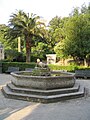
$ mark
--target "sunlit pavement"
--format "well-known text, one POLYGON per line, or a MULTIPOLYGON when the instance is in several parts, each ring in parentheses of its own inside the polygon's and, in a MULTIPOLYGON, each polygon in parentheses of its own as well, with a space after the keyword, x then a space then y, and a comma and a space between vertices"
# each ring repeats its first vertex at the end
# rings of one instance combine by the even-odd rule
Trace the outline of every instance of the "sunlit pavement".
MULTIPOLYGON (((75 81, 80 83, 80 85, 85 86, 88 92, 89 92, 88 96, 81 98, 70 100, 54 103, 45 104, 30 102, 18 100, 11 99, 5 98, 0 89, 0 120, 90 120, 90 80, 85 80, 79 79, 75 81)), ((0 88, 1 90, 2 86, 9 82, 9 81, 14 78, 10 75, 6 74, 0 74, 0 88)))

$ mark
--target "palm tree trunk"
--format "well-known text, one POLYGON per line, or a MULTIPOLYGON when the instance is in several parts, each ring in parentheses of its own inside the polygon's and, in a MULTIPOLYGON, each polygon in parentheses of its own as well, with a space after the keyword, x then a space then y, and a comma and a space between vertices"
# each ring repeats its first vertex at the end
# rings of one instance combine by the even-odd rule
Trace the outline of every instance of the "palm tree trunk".
POLYGON ((31 40, 32 38, 28 36, 26 38, 26 62, 28 62, 26 63, 31 62, 31 40))
POLYGON ((31 53, 29 49, 26 48, 26 61, 27 63, 32 61, 31 60, 30 57, 31 59, 30 53, 31 53))

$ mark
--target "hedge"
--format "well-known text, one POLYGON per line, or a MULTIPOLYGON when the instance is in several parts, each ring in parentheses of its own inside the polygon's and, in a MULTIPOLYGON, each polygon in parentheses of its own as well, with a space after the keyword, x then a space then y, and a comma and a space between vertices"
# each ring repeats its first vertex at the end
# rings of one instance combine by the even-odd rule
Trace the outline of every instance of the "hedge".
MULTIPOLYGON (((24 68, 33 68, 37 65, 36 64, 35 62, 28 63, 24 62, 2 62, 2 72, 4 73, 8 68, 9 67, 19 67, 21 72, 22 69, 22 71, 26 69, 24 68)), ((63 66, 50 64, 48 65, 51 70, 65 70, 71 72, 75 72, 76 69, 90 69, 90 67, 78 66, 75 65, 63 66)))
POLYGON ((32 63, 19 62, 2 62, 2 72, 4 73, 8 68, 9 67, 19 67, 21 72, 22 69, 22 71, 26 69, 24 68, 34 68, 36 65, 37 64, 32 62, 32 63))
POLYGON ((90 69, 90 67, 80 66, 72 65, 66 66, 54 65, 50 64, 49 66, 51 70, 65 70, 69 72, 75 72, 75 70, 80 69, 90 69))

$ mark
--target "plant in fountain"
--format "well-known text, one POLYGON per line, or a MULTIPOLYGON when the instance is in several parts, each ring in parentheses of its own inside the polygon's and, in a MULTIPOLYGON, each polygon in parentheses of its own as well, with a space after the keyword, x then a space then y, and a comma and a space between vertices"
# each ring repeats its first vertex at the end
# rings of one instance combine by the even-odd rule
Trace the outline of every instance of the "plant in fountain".
POLYGON ((49 68, 48 65, 40 61, 40 59, 37 59, 37 64, 35 68, 32 73, 34 76, 51 76, 51 73, 49 68))

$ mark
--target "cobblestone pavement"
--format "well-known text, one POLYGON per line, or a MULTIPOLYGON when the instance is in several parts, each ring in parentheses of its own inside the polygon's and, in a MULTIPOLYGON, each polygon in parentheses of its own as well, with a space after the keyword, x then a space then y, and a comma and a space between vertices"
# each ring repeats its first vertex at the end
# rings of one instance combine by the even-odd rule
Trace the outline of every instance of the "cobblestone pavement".
POLYGON ((88 96, 81 98, 70 100, 55 103, 43 104, 39 103, 31 102, 24 101, 11 99, 5 98, 1 91, 2 86, 3 86, 13 78, 11 75, 5 74, 0 74, 0 120, 90 120, 90 80, 83 80, 81 79, 75 80, 81 84, 81 85, 86 87, 88 94, 89 92, 88 96))

